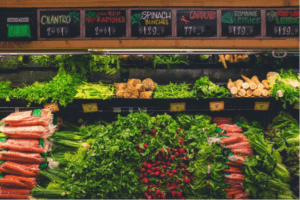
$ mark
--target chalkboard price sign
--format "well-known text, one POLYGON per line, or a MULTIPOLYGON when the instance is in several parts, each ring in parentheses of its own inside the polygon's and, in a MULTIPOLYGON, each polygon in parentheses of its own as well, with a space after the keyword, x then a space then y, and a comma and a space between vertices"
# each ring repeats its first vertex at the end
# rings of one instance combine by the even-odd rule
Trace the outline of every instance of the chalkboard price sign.
POLYGON ((266 20, 267 18, 266 24, 266 28, 267 30, 266 35, 270 37, 299 37, 299 10, 270 10, 266 12, 266 20))
POLYGON ((126 11, 124 10, 88 10, 90 11, 86 11, 85 17, 86 25, 85 27, 86 31, 86 37, 126 37, 126 11))
POLYGON ((40 11, 40 17, 39 21, 40 25, 40 38, 69 38, 80 37, 80 12, 77 10, 72 10, 68 11, 40 11))
POLYGON ((221 11, 222 15, 222 36, 243 37, 252 36, 260 36, 261 34, 261 11, 259 10, 223 10, 221 11))
POLYGON ((134 37, 165 37, 172 36, 172 14, 171 10, 132 10, 131 13, 131 36, 134 37))
POLYGON ((216 36, 217 32, 217 14, 216 10, 178 10, 177 13, 177 36, 180 37, 205 37, 216 36))

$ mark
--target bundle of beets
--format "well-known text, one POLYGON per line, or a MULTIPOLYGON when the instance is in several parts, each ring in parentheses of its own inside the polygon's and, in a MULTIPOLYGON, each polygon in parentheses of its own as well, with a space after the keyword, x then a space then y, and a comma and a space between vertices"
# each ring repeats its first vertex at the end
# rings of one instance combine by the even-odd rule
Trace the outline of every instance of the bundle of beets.
POLYGON ((40 171, 40 166, 44 165, 45 160, 42 155, 50 150, 49 143, 46 139, 52 134, 55 128, 52 123, 53 117, 50 110, 44 109, 38 110, 13 113, 2 120, 5 124, 5 126, 0 128, 1 135, 0 138, 0 147, 3 151, 0 151, 0 171, 2 176, 0 178, 0 198, 5 199, 25 199, 30 198, 30 192, 36 185, 36 178, 40 171))
POLYGON ((226 188, 227 195, 229 199, 246 199, 251 195, 245 192, 243 185, 244 176, 242 173, 243 164, 247 155, 253 155, 253 150, 249 143, 247 139, 242 132, 242 128, 235 124, 231 124, 233 119, 227 118, 219 118, 214 120, 218 125, 218 126, 222 131, 220 132, 223 136, 220 140, 221 147, 225 150, 226 155, 228 155, 226 164, 230 167, 224 170, 225 174, 226 183, 228 184, 230 188, 226 188))

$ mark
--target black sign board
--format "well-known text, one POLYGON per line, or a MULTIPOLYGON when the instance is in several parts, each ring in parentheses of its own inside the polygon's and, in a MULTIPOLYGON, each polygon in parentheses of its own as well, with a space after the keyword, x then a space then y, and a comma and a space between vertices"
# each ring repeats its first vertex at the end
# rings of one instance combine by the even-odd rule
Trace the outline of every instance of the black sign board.
POLYGON ((37 40, 37 9, 21 9, 1 8, 0 11, 0 40, 3 41, 28 41, 37 40))
POLYGON ((126 37, 126 11, 124 10, 88 10, 85 15, 85 25, 86 37, 126 37))
POLYGON ((223 10, 221 11, 222 17, 222 36, 244 37, 251 36, 249 37, 260 36, 261 34, 261 11, 259 10, 223 10))
POLYGON ((266 35, 272 37, 299 37, 299 10, 270 10, 266 11, 266 35))
POLYGON ((66 11, 40 11, 40 16, 39 20, 40 28, 40 38, 71 38, 80 37, 80 11, 78 10, 70 10, 66 11))
POLYGON ((203 37, 216 36, 217 34, 217 11, 215 10, 178 10, 177 13, 177 36, 180 37, 203 37))
POLYGON ((165 37, 172 36, 172 11, 170 10, 132 10, 131 13, 131 36, 134 37, 165 37))

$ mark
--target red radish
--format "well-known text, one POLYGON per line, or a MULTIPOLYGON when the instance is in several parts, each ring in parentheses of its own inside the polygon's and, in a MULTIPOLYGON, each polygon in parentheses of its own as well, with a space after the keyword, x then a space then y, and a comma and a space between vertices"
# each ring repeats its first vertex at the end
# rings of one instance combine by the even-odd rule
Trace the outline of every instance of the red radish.
POLYGON ((179 155, 179 153, 177 152, 174 154, 177 158, 179 155))
POLYGON ((180 128, 179 126, 179 130, 182 130, 181 126, 180 128))
POLYGON ((186 175, 189 176, 190 176, 190 173, 189 172, 185 172, 186 175))
POLYGON ((189 143, 187 142, 185 143, 186 147, 189 143))
POLYGON ((142 179, 143 177, 142 173, 141 175, 140 173, 139 178, 142 179))
POLYGON ((177 171, 174 169, 171 171, 173 174, 176 174, 177 171))
POLYGON ((155 164, 158 165, 160 164, 159 161, 156 161, 155 164))
POLYGON ((138 147, 139 149, 139 144, 137 145, 138 147))
POLYGON ((162 156, 159 156, 158 160, 159 158, 159 160, 163 160, 162 156))
POLYGON ((164 149, 161 149, 161 153, 164 154, 165 153, 164 149))
POLYGON ((169 152, 167 153, 171 153, 171 150, 170 149, 166 150, 169 152))
POLYGON ((156 170, 155 167, 152 167, 151 170, 154 171, 156 170))
POLYGON ((148 178, 144 178, 144 182, 147 183, 149 182, 148 178))
POLYGON ((183 167, 186 169, 189 167, 186 165, 183 167))
POLYGON ((157 135, 153 135, 153 139, 155 136, 157 135))
POLYGON ((137 150, 140 152, 138 153, 142 153, 142 149, 137 150))
POLYGON ((176 183, 180 184, 182 182, 178 179, 177 178, 176 183))
POLYGON ((172 164, 169 162, 167 162, 167 166, 170 166, 172 164))
POLYGON ((165 165, 167 163, 164 161, 162 161, 162 164, 165 165))
POLYGON ((184 169, 186 168, 181 168, 182 171, 186 170, 184 169))
POLYGON ((147 168, 152 168, 152 166, 153 165, 149 164, 148 163, 147 168))
POLYGON ((178 132, 176 135, 177 136, 179 136, 178 132))
POLYGON ((171 193, 173 197, 174 196, 176 195, 176 191, 173 190, 171 193))
POLYGON ((168 175, 171 177, 173 177, 173 174, 171 173, 168 175))
POLYGON ((164 199, 167 197, 164 195, 162 195, 161 198, 164 199))
POLYGON ((152 160, 153 164, 157 163, 156 162, 156 160, 152 160))
POLYGON ((169 182, 167 185, 166 183, 166 187, 170 187, 170 186, 169 182))
POLYGON ((180 148, 179 151, 179 152, 184 153, 185 152, 184 148, 180 148))
POLYGON ((177 195, 178 197, 182 197, 182 193, 179 191, 178 190, 177 195))
POLYGON ((155 192, 158 196, 161 192, 160 190, 156 190, 155 192))
POLYGON ((153 172, 151 172, 151 176, 154 176, 155 173, 153 172))
POLYGON ((146 144, 144 144, 144 148, 147 148, 149 146, 146 144))
POLYGON ((180 189, 181 187, 180 183, 179 185, 178 183, 177 188, 180 189))
POLYGON ((147 174, 146 173, 143 174, 146 178, 147 174))
POLYGON ((170 171, 167 171, 166 174, 170 174, 170 171))
POLYGON ((173 155, 170 157, 172 161, 173 159, 174 161, 175 157, 173 155))
POLYGON ((174 149, 175 152, 178 152, 178 149, 174 149))
POLYGON ((157 195, 157 199, 161 199, 161 195, 157 195))
POLYGON ((164 174, 160 174, 160 177, 163 178, 164 176, 164 174))
POLYGON ((181 197, 181 199, 186 199, 183 197, 181 197))
POLYGON ((166 169, 166 165, 163 165, 162 168, 165 169, 166 169))
POLYGON ((168 160, 170 158, 167 156, 166 155, 165 160, 168 160))
POLYGON ((164 170, 159 171, 162 173, 164 173, 164 170))
POLYGON ((147 191, 146 193, 145 191, 144 196, 146 196, 147 198, 148 194, 147 191))
POLYGON ((147 172, 149 174, 151 174, 151 170, 148 169, 147 172))
POLYGON ((175 190, 175 188, 176 187, 172 186, 171 185, 170 190, 175 190))
POLYGON ((147 167, 147 162, 144 162, 143 165, 145 167, 147 167))
POLYGON ((152 192, 150 188, 147 190, 149 194, 150 193, 152 192))
POLYGON ((192 179, 193 179, 193 176, 189 177, 192 179))
POLYGON ((187 160, 189 159, 185 156, 184 155, 183 160, 187 160))
POLYGON ((187 184, 191 182, 191 179, 187 178, 184 180, 184 184, 185 183, 187 184))
POLYGON ((156 132, 155 128, 152 132, 154 135, 156 132))
POLYGON ((145 172, 147 170, 144 168, 142 168, 142 172, 145 172))
POLYGON ((174 151, 174 148, 171 148, 171 151, 174 151))
POLYGON ((158 171, 156 171, 155 174, 157 176, 161 173, 158 171))
POLYGON ((160 166, 156 166, 158 167, 155 169, 159 170, 160 168, 160 166))
POLYGON ((152 197, 150 195, 146 198, 151 199, 152 199, 152 197))
POLYGON ((185 175, 182 175, 182 178, 185 178, 185 175))

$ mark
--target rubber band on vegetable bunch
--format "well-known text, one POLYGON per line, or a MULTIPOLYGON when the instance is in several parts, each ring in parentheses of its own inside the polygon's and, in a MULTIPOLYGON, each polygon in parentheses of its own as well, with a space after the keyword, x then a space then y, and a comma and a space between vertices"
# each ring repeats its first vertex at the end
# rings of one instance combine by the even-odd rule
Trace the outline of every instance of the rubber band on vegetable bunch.
POLYGON ((43 109, 43 110, 38 109, 33 111, 28 111, 11 114, 2 120, 6 125, 0 127, 1 135, 0 144, 0 148, 3 149, 0 153, 0 163, 1 161, 0 169, 1 173, 0 186, 0 198, 11 199, 23 199, 30 198, 31 190, 36 187, 38 180, 37 180, 42 168, 46 168, 47 164, 45 158, 50 147, 48 141, 46 140, 53 132, 55 128, 52 123, 53 117, 50 110, 43 109))

